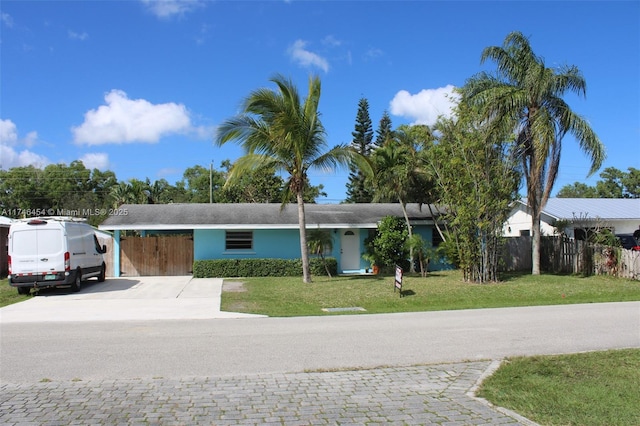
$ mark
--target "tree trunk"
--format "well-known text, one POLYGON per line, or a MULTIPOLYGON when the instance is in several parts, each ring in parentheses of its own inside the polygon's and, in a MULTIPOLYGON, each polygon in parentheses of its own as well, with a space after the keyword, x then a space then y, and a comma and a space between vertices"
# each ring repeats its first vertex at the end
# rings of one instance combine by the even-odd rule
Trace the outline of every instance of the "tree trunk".
POLYGON ((431 204, 427 204, 432 220, 433 219, 435 227, 442 241, 445 242, 446 240, 445 236, 439 226, 438 221, 435 216, 432 209, 431 204))
MULTIPOLYGON (((408 232, 408 237, 410 242, 411 241, 412 233, 412 227, 411 227, 408 215, 406 208, 406 205, 400 197, 399 201, 402 207, 403 214, 405 219, 408 232)), ((415 267, 413 259, 413 247, 410 247, 410 271, 411 273, 415 273, 415 267)))
POLYGON ((303 274, 303 283, 310 283, 312 282, 310 270, 308 250, 307 248, 306 227, 306 220, 304 208, 304 203, 302 193, 300 190, 296 195, 298 207, 298 211, 300 234, 300 240, 301 254, 303 274))
POLYGON ((540 231, 541 227, 540 221, 541 211, 537 202, 534 208, 536 210, 532 212, 532 237, 531 241, 532 247, 532 275, 540 275, 540 259, 541 239, 541 235, 540 231))

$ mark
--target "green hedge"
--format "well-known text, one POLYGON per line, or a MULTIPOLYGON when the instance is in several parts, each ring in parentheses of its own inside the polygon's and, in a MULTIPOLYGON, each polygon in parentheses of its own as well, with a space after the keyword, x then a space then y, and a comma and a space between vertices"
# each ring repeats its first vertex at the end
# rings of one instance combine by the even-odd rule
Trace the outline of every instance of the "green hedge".
MULTIPOLYGON (((198 260, 194 261, 193 274, 193 278, 205 278, 250 277, 273 276, 302 276, 302 259, 217 259, 215 260, 198 260)), ((327 276, 325 268, 320 258, 310 258, 310 267, 312 275, 319 276, 327 276)), ((324 259, 332 275, 337 275, 337 259, 329 257, 324 259)))

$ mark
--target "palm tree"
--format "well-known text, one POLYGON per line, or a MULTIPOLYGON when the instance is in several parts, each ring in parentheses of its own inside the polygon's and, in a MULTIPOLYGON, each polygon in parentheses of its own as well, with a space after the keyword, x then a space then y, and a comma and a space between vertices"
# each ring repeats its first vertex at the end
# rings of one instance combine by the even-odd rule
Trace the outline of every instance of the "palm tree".
MULTIPOLYGON (((412 134, 411 128, 401 127, 380 147, 373 152, 372 157, 373 172, 370 176, 375 190, 373 198, 373 202, 399 202, 402 209, 409 237, 411 240, 413 233, 406 207, 409 201, 423 202, 424 196, 429 190, 425 173, 425 169, 420 152, 425 141, 418 141, 413 133, 424 129, 415 130, 412 134)), ((415 266, 411 261, 410 272, 415 272, 415 266)), ((413 257, 413 249, 411 248, 411 257, 413 257)))
POLYGON ((120 182, 110 188, 110 195, 113 201, 113 207, 117 208, 124 204, 128 204, 135 203, 135 199, 133 194, 131 185, 126 182, 120 182))
POLYGON ((463 89, 463 100, 481 108, 492 131, 501 134, 514 134, 526 181, 528 205, 532 214, 532 275, 540 274, 540 215, 550 195, 558 173, 562 139, 568 133, 573 134, 581 149, 592 159, 589 176, 599 169, 605 158, 605 150, 603 144, 585 119, 576 114, 561 97, 567 92, 573 92, 579 95, 586 95, 586 81, 576 66, 564 66, 557 69, 547 68, 542 58, 536 56, 532 50, 528 39, 518 32, 513 32, 506 37, 502 47, 496 46, 484 48, 480 62, 490 59, 498 63, 496 76, 483 72, 471 78, 463 89))
POLYGON ((310 77, 309 82, 309 91, 306 99, 302 102, 293 81, 277 74, 270 81, 276 84, 278 90, 260 89, 254 91, 244 100, 241 113, 225 121, 218 129, 214 142, 219 146, 229 141, 236 140, 245 150, 246 154, 235 162, 229 173, 227 183, 232 182, 250 171, 265 167, 288 173, 287 187, 283 195, 283 207, 292 194, 297 199, 303 278, 304 283, 311 283, 306 234, 306 224, 303 194, 309 183, 307 172, 313 168, 329 170, 339 165, 346 166, 357 157, 355 151, 345 145, 338 145, 326 152, 325 129, 321 123, 318 108, 321 91, 321 84, 318 77, 310 77))
POLYGON ((308 232, 307 238, 309 251, 315 255, 321 256, 320 257, 328 277, 331 278, 332 276, 325 259, 325 253, 333 251, 333 238, 328 230, 315 229, 308 232))

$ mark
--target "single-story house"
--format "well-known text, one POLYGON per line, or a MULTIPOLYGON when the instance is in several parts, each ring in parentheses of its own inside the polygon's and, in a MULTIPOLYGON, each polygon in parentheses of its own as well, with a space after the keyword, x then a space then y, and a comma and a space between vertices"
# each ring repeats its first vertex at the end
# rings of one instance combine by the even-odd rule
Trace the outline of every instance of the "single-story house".
POLYGON ((0 277, 5 278, 8 273, 8 238, 9 230, 12 219, 8 218, 9 217, 0 216, 0 277))
MULTIPOLYGON (((120 237, 124 231, 138 231, 143 236, 163 234, 186 234, 192 236, 193 260, 260 258, 300 259, 298 208, 296 204, 288 204, 283 207, 279 204, 215 204, 126 204, 118 209, 100 225, 99 229, 113 232, 114 237, 113 260, 115 276, 121 276, 122 255, 120 242, 128 237, 120 237)), ((363 272, 372 266, 361 257, 365 251, 365 240, 377 227, 380 220, 386 216, 404 217, 400 204, 305 204, 307 230, 320 229, 329 231, 333 238, 333 251, 327 255, 337 258, 339 273, 352 273, 363 272)), ((438 240, 431 211, 437 211, 425 205, 411 204, 406 206, 413 230, 435 246, 438 240)), ((171 257, 163 254, 166 259, 171 257)))
MULTIPOLYGON (((550 236, 556 233, 555 224, 560 221, 566 222, 568 225, 563 230, 566 235, 573 238, 582 239, 592 230, 605 228, 609 229, 615 234, 631 234, 640 227, 640 199, 613 199, 591 198, 550 198, 543 209, 541 216, 541 234, 550 236)), ((508 237, 525 236, 531 235, 532 217, 525 200, 517 201, 504 227, 504 235, 508 237)))

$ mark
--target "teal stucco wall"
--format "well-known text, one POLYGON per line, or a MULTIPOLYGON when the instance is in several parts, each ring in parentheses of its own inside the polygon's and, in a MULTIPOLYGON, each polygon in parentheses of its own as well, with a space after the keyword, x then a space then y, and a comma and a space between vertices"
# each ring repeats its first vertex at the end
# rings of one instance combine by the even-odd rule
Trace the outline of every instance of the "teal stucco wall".
MULTIPOLYGON (((300 259, 299 229, 270 230, 253 230, 253 250, 225 250, 225 230, 219 229, 197 229, 193 231, 194 243, 194 260, 220 259, 265 258, 300 259)), ((342 270, 341 261, 340 231, 329 230, 333 238, 333 251, 327 255, 336 258, 338 265, 338 270, 342 270)), ((432 226, 418 225, 413 228, 414 233, 421 234, 425 241, 431 242, 434 230, 432 226)), ((429 266, 430 270, 450 269, 451 265, 441 259, 433 259, 429 266)), ((365 251, 364 241, 370 233, 368 229, 360 229, 360 255, 365 251)), ((371 266, 364 259, 360 258, 360 269, 365 270, 371 266)))
POLYGON ((194 260, 221 259, 234 258, 238 259, 243 258, 270 258, 295 259, 300 258, 300 247, 299 232, 297 229, 275 230, 253 230, 253 249, 249 250, 225 250, 225 230, 216 230, 196 229, 194 232, 194 260))

